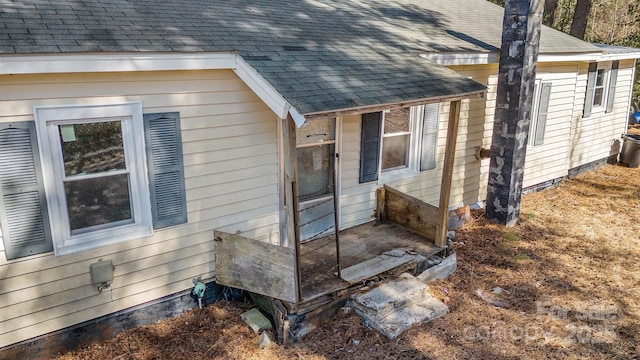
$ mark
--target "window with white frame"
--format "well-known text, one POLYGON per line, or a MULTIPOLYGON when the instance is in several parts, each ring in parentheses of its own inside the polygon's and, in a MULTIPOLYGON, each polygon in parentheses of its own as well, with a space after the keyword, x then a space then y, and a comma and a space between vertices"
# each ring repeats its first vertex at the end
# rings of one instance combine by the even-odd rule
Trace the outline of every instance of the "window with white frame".
POLYGON ((62 255, 143 237, 150 235, 152 231, 188 222, 179 111, 142 114, 141 102, 120 104, 43 107, 35 107, 35 121, 0 122, 0 224, 5 255, 7 260, 54 251, 56 255, 62 255))
POLYGON ((398 170, 405 169, 411 166, 412 155, 411 152, 411 143, 415 136, 415 126, 413 126, 417 119, 410 117, 410 108, 401 108, 383 112, 383 125, 380 168, 382 173, 387 173, 398 170))
POLYGON ((601 108, 605 105, 605 98, 608 78, 607 77, 610 63, 600 63, 597 68, 596 73, 594 88, 593 103, 592 103, 594 107, 601 108))
POLYGON ((596 62, 590 63, 587 75, 587 82, 583 112, 583 119, 592 115, 592 112, 601 113, 611 113, 614 109, 614 104, 619 65, 619 60, 609 62, 596 62))
POLYGON ((544 82, 539 79, 537 79, 534 86, 534 93, 531 111, 530 125, 528 139, 528 145, 531 147, 542 146, 544 142, 550 99, 552 82, 544 82))
POLYGON ((416 175, 421 171, 435 169, 439 114, 439 104, 429 104, 429 105, 400 108, 381 112, 362 114, 360 183, 377 180, 381 183, 389 182, 416 175))
POLYGON ((141 103, 127 103, 112 105, 60 107, 36 107, 36 123, 44 169, 45 190, 48 196, 54 246, 57 254, 69 253, 150 235, 152 231, 152 225, 149 189, 146 180, 147 166, 145 161, 144 130, 141 103))

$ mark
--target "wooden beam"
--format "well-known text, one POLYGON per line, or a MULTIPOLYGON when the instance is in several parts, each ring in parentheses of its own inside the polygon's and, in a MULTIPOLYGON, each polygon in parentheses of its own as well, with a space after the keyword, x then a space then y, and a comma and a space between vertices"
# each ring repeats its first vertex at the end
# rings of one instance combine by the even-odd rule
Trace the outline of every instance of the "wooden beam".
POLYGON ((279 245, 292 249, 295 257, 293 273, 295 285, 296 302, 302 300, 301 287, 300 260, 300 253, 299 208, 297 175, 296 127, 292 117, 288 115, 287 119, 283 119, 282 133, 283 141, 283 153, 281 157, 284 163, 284 209, 284 220, 286 234, 280 234, 281 241, 279 245))
POLYGON ((445 149, 445 154, 442 177, 440 195, 438 219, 436 228, 435 245, 441 247, 446 245, 446 239, 449 203, 450 199, 452 178, 455 157, 456 145, 460 115, 461 101, 457 100, 450 103, 449 116, 445 149))
POLYGON ((468 98, 481 98, 484 96, 485 90, 480 90, 480 91, 436 97, 431 98, 419 99, 396 103, 379 104, 368 106, 349 108, 335 110, 324 112, 317 112, 304 114, 305 119, 309 120, 329 118, 341 116, 360 114, 388 110, 403 108, 414 106, 451 101, 451 102, 468 98))
POLYGON ((294 196, 292 184, 297 182, 296 129, 294 121, 290 116, 286 119, 282 119, 282 132, 283 152, 282 157, 284 165, 284 174, 283 178, 284 184, 284 204, 285 212, 283 221, 285 222, 284 228, 286 233, 281 235, 280 245, 285 247, 294 248, 296 241, 296 228, 294 219, 298 208, 298 199, 294 196))
POLYGON ((378 221, 383 221, 386 219, 385 196, 385 187, 381 187, 377 189, 376 194, 377 195, 376 200, 377 202, 376 207, 376 217, 378 221))

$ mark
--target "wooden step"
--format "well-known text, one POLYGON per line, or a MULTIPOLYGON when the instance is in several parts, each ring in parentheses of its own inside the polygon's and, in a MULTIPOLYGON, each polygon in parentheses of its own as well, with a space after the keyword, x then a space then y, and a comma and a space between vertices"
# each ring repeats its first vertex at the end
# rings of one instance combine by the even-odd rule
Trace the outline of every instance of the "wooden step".
POLYGON ((410 262, 415 259, 415 255, 409 253, 404 249, 395 249, 377 256, 373 258, 346 268, 341 271, 341 278, 351 284, 357 283, 410 262))

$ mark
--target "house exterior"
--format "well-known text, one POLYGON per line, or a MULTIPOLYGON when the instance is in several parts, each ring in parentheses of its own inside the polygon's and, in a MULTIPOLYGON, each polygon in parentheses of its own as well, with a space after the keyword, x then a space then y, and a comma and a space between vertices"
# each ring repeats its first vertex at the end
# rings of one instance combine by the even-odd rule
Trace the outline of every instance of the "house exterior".
MULTIPOLYGON (((296 241, 313 239, 335 229, 335 220, 315 220, 326 199, 336 195, 338 229, 343 230, 375 219, 377 189, 386 184, 425 202, 440 205, 446 153, 451 153, 453 168, 445 209, 480 203, 486 198, 488 162, 475 158, 478 148, 490 146, 503 9, 483 0, 449 1, 332 1, 236 2, 99 0, 55 3, 30 0, 6 2, 0 10, 0 185, 3 194, 0 203, 0 349, 175 294, 190 292, 193 278, 216 280, 214 230, 289 249, 296 241), (98 288, 91 277, 90 267, 101 260, 112 262, 113 276, 108 288, 98 288), (459 121, 455 142, 446 145, 452 117, 459 121), (293 209, 308 209, 309 221, 293 222, 293 209)), ((611 145, 625 132, 636 63, 640 50, 592 45, 545 27, 542 31, 534 107, 525 172, 525 187, 533 187, 568 176, 572 172, 616 154, 611 145)))

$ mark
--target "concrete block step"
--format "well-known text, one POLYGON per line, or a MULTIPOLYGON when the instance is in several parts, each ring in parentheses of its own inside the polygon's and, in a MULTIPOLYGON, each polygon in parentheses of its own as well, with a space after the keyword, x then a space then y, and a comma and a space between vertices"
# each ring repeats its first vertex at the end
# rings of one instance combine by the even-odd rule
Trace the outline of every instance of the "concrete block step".
POLYGON ((424 323, 440 317, 448 313, 448 307, 429 293, 428 286, 409 274, 403 274, 400 279, 387 282, 365 293, 355 297, 351 307, 371 326, 389 338, 393 339, 414 325, 424 323))

